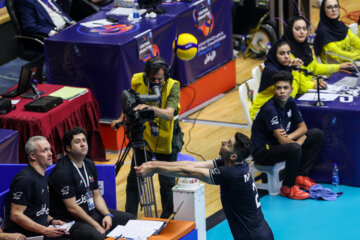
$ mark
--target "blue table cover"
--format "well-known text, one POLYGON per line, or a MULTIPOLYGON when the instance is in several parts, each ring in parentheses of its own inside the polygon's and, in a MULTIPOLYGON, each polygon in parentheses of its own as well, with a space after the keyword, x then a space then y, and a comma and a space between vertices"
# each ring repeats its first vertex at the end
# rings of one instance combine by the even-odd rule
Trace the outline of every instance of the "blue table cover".
MULTIPOLYGON (((310 174, 311 177, 320 182, 331 182, 331 176, 334 162, 338 164, 340 181, 341 184, 360 186, 360 110, 360 97, 353 97, 353 102, 340 102, 339 96, 334 102, 325 102, 327 106, 318 107, 312 106, 312 102, 297 101, 298 106, 302 114, 308 129, 317 128, 324 130, 324 144, 321 153, 310 174)), ((334 83, 349 74, 342 72, 338 72, 329 77, 329 82, 334 83)))
MULTIPOLYGON (((211 0, 211 19, 200 26, 197 25, 196 15, 197 7, 194 2, 177 2, 161 6, 168 12, 153 19, 143 17, 139 24, 130 23, 123 17, 114 17, 119 20, 119 24, 89 29, 78 23, 45 40, 45 46, 47 77, 49 83, 86 87, 90 88, 100 104, 101 118, 112 119, 117 118, 121 112, 121 91, 130 88, 130 81, 133 74, 143 71, 147 59, 154 56, 162 56, 170 65, 172 78, 179 80, 183 86, 189 85, 198 78, 233 59, 232 42, 231 0, 211 0), (196 57, 189 61, 183 61, 176 57, 172 49, 172 41, 181 33, 192 33, 198 40, 199 49, 196 57), (145 59, 139 60, 136 36, 151 29, 153 40, 153 53, 145 59)), ((105 7, 103 10, 81 21, 86 22, 99 19, 104 19, 110 7, 105 7)))

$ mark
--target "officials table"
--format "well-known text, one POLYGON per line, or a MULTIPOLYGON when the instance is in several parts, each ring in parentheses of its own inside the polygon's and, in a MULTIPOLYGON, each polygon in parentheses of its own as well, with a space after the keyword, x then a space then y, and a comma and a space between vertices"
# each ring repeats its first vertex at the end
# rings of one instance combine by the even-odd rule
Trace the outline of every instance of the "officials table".
MULTIPOLYGON (((350 97, 338 97, 334 102, 325 102, 327 106, 318 107, 312 106, 312 102, 297 101, 298 106, 302 114, 308 129, 313 128, 318 128, 324 130, 324 143, 323 148, 317 161, 310 174, 311 177, 320 182, 331 182, 331 176, 333 167, 333 163, 337 163, 339 169, 340 183, 348 185, 360 186, 360 101, 360 97, 353 97, 352 102, 350 97)), ((329 82, 333 83, 349 75, 343 72, 338 72, 329 77, 329 82)))
MULTIPOLYGON (((62 138, 66 131, 76 126, 81 126, 87 131, 88 137, 89 150, 88 157, 94 160, 101 161, 105 161, 105 149, 100 135, 99 124, 99 116, 100 116, 98 104, 93 94, 89 91, 87 93, 75 98, 71 101, 65 100, 60 105, 45 113, 25 111, 24 105, 32 101, 31 99, 17 98, 21 100, 16 105, 16 109, 4 115, 0 115, 0 128, 12 129, 18 131, 19 163, 28 163, 24 149, 25 144, 30 137, 38 135, 45 136, 49 141, 52 148, 54 163, 56 160, 56 154, 63 153, 62 138)), ((45 96, 63 87, 62 85, 38 84, 39 91, 45 91, 45 96)))
POLYGON ((113 119, 118 117, 122 111, 121 102, 121 91, 130 88, 130 81, 134 73, 143 72, 146 60, 156 56, 162 56, 171 67, 171 77, 180 81, 182 86, 186 86, 205 74, 232 60, 233 56, 232 43, 231 0, 211 0, 211 12, 207 21, 198 25, 197 16, 197 8, 208 0, 190 2, 176 2, 162 6, 167 12, 152 19, 144 18, 138 23, 131 23, 124 17, 112 16, 119 19, 119 23, 100 27, 90 28, 80 25, 82 23, 105 18, 111 7, 106 7, 99 12, 45 40, 45 48, 48 83, 86 87, 91 89, 99 103, 102 118, 113 119), (196 57, 189 61, 182 61, 174 55, 172 47, 173 40, 181 33, 191 33, 198 39, 198 52, 196 57), (149 30, 152 35, 152 52, 146 55, 140 59, 138 53, 138 41, 149 30))

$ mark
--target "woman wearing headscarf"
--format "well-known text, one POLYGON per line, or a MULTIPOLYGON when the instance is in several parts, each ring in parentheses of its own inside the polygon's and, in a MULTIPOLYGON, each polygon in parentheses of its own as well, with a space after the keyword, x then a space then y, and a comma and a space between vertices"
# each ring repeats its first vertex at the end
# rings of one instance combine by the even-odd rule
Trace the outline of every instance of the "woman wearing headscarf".
MULTIPOLYGON (((301 16, 297 16, 290 19, 283 35, 282 39, 286 40, 290 45, 291 49, 291 53, 292 58, 298 58, 302 60, 303 64, 302 68, 317 75, 329 75, 341 69, 352 68, 352 63, 334 64, 321 64, 317 62, 307 41, 308 31, 308 24, 305 18, 301 16)), ((317 89, 317 82, 313 81, 313 76, 300 73, 300 79, 307 89, 317 89)), ((326 81, 320 81, 320 88, 326 88, 326 81)))
POLYGON ((323 0, 321 4, 320 11, 320 22, 319 22, 314 43, 314 48, 316 56, 320 56, 323 62, 330 58, 338 62, 345 62, 349 59, 355 60, 360 58, 360 38, 351 32, 351 30, 341 21, 339 21, 340 12, 340 8, 339 4, 337 0, 323 0), (344 58, 335 56, 330 54, 326 54, 327 51, 346 58, 344 58))
POLYGON ((302 60, 297 58, 291 60, 291 53, 290 46, 288 42, 284 40, 279 40, 272 46, 266 57, 265 63, 265 67, 262 73, 258 93, 250 109, 250 114, 252 121, 261 107, 265 103, 274 96, 274 87, 272 77, 275 73, 281 70, 292 72, 293 78, 293 91, 291 95, 293 97, 295 97, 297 93, 302 93, 306 92, 305 86, 301 85, 299 79, 300 75, 299 72, 293 71, 291 67, 295 65, 299 67, 303 64, 302 60))

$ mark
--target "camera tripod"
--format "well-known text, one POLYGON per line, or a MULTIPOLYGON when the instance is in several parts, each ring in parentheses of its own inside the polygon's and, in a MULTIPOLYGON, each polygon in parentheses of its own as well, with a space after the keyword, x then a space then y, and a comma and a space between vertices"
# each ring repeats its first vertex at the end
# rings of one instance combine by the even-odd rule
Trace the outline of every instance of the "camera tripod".
MULTIPOLYGON (((146 163, 148 161, 147 157, 146 148, 147 146, 153 159, 155 155, 147 142, 143 138, 143 132, 145 128, 141 123, 130 128, 131 138, 123 153, 119 158, 115 165, 115 171, 116 175, 117 175, 125 160, 129 153, 130 149, 133 151, 133 157, 134 165, 137 166, 136 150, 140 150, 143 149, 144 159, 146 163)), ((157 210, 155 194, 152 176, 143 177, 138 175, 137 178, 137 183, 141 209, 144 209, 144 213, 145 217, 154 217, 158 218, 157 210), (153 209, 155 213, 155 216, 153 214, 153 209)))

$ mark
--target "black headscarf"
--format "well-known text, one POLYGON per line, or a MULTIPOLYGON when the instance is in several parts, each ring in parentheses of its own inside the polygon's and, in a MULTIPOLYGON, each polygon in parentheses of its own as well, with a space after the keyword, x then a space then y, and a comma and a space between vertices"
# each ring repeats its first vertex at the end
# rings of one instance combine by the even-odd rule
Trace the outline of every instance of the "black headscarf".
POLYGON ((296 21, 300 20, 304 20, 306 24, 307 28, 309 26, 308 25, 305 18, 301 16, 297 16, 290 19, 286 28, 283 36, 282 39, 286 40, 290 45, 292 54, 297 58, 299 58, 304 62, 304 66, 306 66, 312 62, 313 60, 313 55, 306 38, 304 42, 303 43, 299 43, 294 37, 293 32, 293 26, 296 21))
MULTIPOLYGON (((326 16, 325 9, 325 4, 326 0, 323 0, 321 4, 320 13, 320 21, 318 25, 318 27, 316 31, 316 36, 314 42, 314 47, 315 53, 316 55, 320 55, 323 46, 331 42, 334 42, 343 40, 346 36, 348 32, 348 28, 343 22, 338 20, 340 18, 335 19, 331 19, 326 16)), ((338 1, 337 2, 339 5, 338 1)))
POLYGON ((261 78, 260 84, 258 92, 261 92, 268 88, 269 86, 273 85, 273 81, 272 78, 275 73, 281 70, 285 70, 290 72, 292 71, 290 67, 288 66, 284 66, 279 63, 276 56, 276 51, 278 47, 289 43, 286 41, 281 39, 273 44, 271 48, 266 56, 266 59, 264 63, 265 67, 262 73, 261 78))

